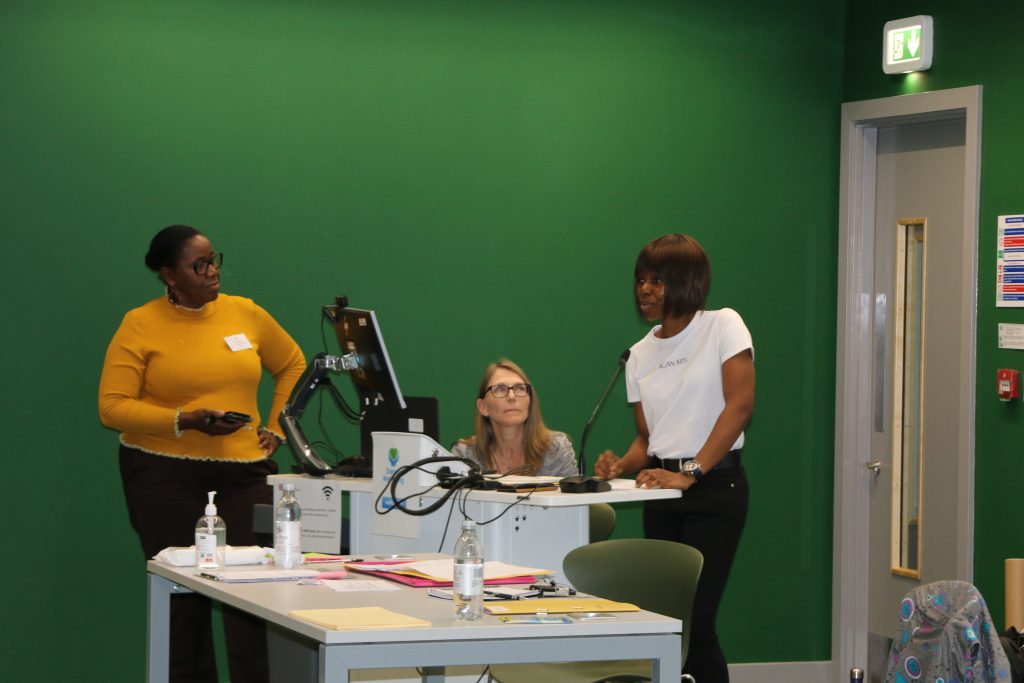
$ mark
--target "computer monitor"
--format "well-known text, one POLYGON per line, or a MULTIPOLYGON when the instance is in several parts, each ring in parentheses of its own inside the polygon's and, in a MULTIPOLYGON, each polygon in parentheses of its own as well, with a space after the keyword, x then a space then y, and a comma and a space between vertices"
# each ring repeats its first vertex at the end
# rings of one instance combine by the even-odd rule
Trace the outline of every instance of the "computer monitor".
POLYGON ((325 313, 333 320, 342 355, 346 360, 349 374, 360 396, 361 408, 366 409, 384 405, 406 410, 406 401, 399 387, 374 311, 352 308, 345 306, 325 307, 325 313))
POLYGON ((347 307, 347 297, 338 297, 335 304, 322 307, 323 316, 334 325, 340 346, 340 355, 319 353, 311 360, 284 407, 280 419, 288 444, 299 467, 306 473, 320 476, 333 472, 350 476, 371 476, 372 432, 377 431, 424 433, 435 440, 439 439, 438 399, 431 397, 405 397, 400 390, 374 311, 347 307), (360 424, 360 455, 350 457, 333 466, 321 458, 305 434, 299 421, 311 397, 321 387, 326 388, 342 413, 360 424), (330 373, 346 372, 349 376, 359 396, 358 410, 351 409, 328 377, 330 373))

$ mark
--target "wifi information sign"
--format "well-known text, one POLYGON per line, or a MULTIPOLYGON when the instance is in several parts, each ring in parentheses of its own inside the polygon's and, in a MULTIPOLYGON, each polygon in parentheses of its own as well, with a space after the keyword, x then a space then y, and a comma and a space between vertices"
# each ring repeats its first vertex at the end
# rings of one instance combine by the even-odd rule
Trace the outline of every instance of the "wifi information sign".
POLYGON ((268 484, 273 486, 275 508, 281 497, 280 485, 286 483, 295 484, 295 495, 302 510, 301 527, 302 533, 301 548, 303 552, 339 553, 341 548, 342 493, 338 482, 332 479, 303 477, 298 475, 278 475, 268 476, 268 484))
POLYGON ((889 74, 906 73, 928 69, 932 65, 933 43, 932 18, 925 14, 909 18, 887 22, 883 32, 883 71, 889 74))

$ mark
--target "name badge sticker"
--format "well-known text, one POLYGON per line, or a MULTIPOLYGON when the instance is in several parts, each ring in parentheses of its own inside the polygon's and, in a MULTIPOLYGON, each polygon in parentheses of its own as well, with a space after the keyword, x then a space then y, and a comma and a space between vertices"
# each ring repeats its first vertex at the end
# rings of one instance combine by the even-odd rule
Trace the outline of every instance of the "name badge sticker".
POLYGON ((227 336, 224 339, 230 349, 235 352, 254 348, 244 333, 240 333, 227 336))

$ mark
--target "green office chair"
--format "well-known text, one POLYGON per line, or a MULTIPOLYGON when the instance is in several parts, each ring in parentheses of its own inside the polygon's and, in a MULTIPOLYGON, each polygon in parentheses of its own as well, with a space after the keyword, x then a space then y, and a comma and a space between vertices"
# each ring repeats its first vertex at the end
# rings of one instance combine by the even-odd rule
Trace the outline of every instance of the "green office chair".
POLYGON ((610 505, 606 503, 598 503, 589 506, 589 537, 590 543, 608 540, 614 528, 616 520, 616 513, 614 508, 610 505))
MULTIPOLYGON (((564 559, 563 570, 567 578, 579 591, 616 601, 630 602, 644 609, 680 619, 684 623, 681 644, 681 662, 685 663, 688 652, 692 609, 698 581, 703 565, 703 556, 698 550, 685 544, 649 539, 619 539, 594 543, 574 549, 564 559), (638 567, 643 567, 643 580, 636 580, 638 567)), ((594 683, 607 680, 624 681, 650 680, 650 662, 646 660, 616 660, 610 661, 491 666, 491 680, 500 683, 535 683, 539 681, 557 681, 561 683, 594 683)))

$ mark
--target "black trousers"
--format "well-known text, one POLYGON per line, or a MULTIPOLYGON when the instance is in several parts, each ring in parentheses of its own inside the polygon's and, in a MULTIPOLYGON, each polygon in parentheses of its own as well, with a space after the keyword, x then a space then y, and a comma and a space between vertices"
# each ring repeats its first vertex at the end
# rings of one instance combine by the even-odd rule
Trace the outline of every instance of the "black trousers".
POLYGON ((725 656, 719 644, 716 628, 716 616, 746 519, 749 499, 748 483, 743 467, 726 470, 713 470, 678 499, 650 501, 644 504, 644 531, 646 537, 683 543, 695 547, 704 554, 704 563, 695 598, 688 657, 682 672, 690 674, 700 683, 728 683, 729 679, 725 656))
MULTIPOLYGON (((155 455, 121 445, 119 455, 121 476, 131 524, 139 537, 144 555, 148 560, 168 546, 193 546, 195 524, 204 512, 208 491, 216 491, 215 504, 227 527, 227 544, 236 546, 255 545, 256 539, 252 529, 253 506, 257 503, 272 503, 272 493, 265 477, 278 471, 275 462, 269 459, 253 463, 197 461, 155 455)), ((175 682, 218 683, 211 622, 211 601, 199 595, 176 595, 171 598, 170 651, 170 680, 175 682)), ((222 610, 229 663, 230 678, 233 683, 266 683, 269 679, 265 622, 226 605, 222 610)))

